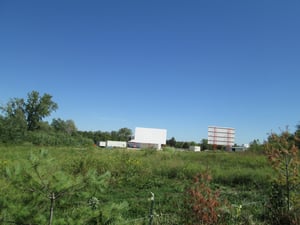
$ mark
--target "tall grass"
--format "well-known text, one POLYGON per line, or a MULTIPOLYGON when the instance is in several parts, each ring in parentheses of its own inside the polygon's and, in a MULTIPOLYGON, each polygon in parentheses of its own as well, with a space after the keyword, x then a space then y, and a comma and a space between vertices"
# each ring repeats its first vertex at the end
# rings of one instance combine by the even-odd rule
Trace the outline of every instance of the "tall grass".
MULTIPOLYGON (((147 216, 149 208, 149 202, 147 198, 150 192, 154 192, 156 197, 155 208, 155 215, 168 215, 176 220, 178 219, 178 215, 182 209, 182 204, 186 187, 194 176, 206 170, 210 171, 213 178, 213 185, 217 188, 221 190, 221 195, 225 196, 234 204, 242 204, 250 213, 256 213, 258 218, 260 216, 258 210, 262 212, 261 207, 254 204, 265 198, 260 190, 269 184, 269 179, 272 173, 264 156, 242 152, 241 153, 213 152, 183 152, 172 149, 165 151, 141 150, 107 149, 103 149, 95 147, 80 147, 76 148, 66 147, 37 147, 29 144, 22 146, 0 146, 0 156, 2 169, 15 163, 19 163, 27 159, 30 153, 36 153, 42 149, 46 149, 59 165, 64 165, 63 169, 74 175, 87 171, 92 168, 96 170, 100 174, 110 170, 111 176, 107 192, 103 197, 103 202, 121 202, 125 200, 129 203, 129 209, 125 216, 130 221, 147 216)), ((154 224, 158 224, 158 219, 165 222, 160 224, 169 224, 164 220, 169 216, 158 217, 154 224)))

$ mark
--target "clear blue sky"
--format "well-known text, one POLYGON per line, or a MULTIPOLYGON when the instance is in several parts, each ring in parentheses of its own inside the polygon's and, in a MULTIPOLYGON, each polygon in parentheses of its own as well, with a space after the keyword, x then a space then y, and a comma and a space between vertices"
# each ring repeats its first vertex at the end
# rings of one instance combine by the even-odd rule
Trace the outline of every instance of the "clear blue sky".
POLYGON ((168 129, 168 139, 174 136, 176 140, 197 141, 207 137, 207 126, 212 125, 236 128, 236 144, 248 143, 255 139, 264 140, 271 131, 277 132, 288 125, 292 132, 300 121, 300 1, 256 0, 252 1, 230 0, 199 0, 195 1, 157 0, 148 1, 140 0, 99 0, 95 1, 71 0, 27 1, 0 0, 0 103, 4 104, 12 97, 26 98, 27 93, 33 90, 52 95, 59 108, 50 118, 72 119, 79 130, 94 130, 109 131, 127 127, 133 130, 136 126, 168 129))

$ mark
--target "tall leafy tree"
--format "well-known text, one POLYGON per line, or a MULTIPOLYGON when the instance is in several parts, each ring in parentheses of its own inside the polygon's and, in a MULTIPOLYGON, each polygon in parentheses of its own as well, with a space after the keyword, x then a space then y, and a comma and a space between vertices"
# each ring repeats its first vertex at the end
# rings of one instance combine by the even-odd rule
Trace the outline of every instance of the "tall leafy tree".
POLYGON ((23 98, 14 98, 9 101, 5 106, 0 107, 5 119, 8 119, 12 124, 12 126, 23 126, 25 120, 27 124, 27 130, 33 131, 38 129, 43 118, 48 116, 59 107, 52 99, 52 96, 48 94, 44 94, 43 96, 40 96, 39 92, 33 90, 30 94, 29 92, 27 98, 26 102, 23 98))
POLYGON ((5 105, 0 107, 0 108, 3 113, 5 117, 14 117, 22 115, 23 117, 25 114, 24 106, 25 104, 24 99, 20 98, 13 98, 5 105))
POLYGON ((42 120, 44 118, 50 115, 54 111, 58 108, 58 104, 52 101, 52 96, 48 94, 45 94, 42 96, 39 95, 39 92, 35 91, 32 91, 32 92, 28 94, 27 102, 25 104, 25 112, 28 128, 28 130, 35 130, 39 128, 39 124, 42 120))
POLYGON ((56 131, 58 131, 66 133, 70 135, 76 132, 77 130, 77 129, 73 120, 67 120, 65 121, 59 118, 57 119, 53 119, 51 125, 55 130, 56 131))
POLYGON ((117 133, 118 137, 118 140, 121 141, 129 141, 132 135, 132 133, 131 129, 127 128, 122 128, 120 129, 119 129, 117 133))

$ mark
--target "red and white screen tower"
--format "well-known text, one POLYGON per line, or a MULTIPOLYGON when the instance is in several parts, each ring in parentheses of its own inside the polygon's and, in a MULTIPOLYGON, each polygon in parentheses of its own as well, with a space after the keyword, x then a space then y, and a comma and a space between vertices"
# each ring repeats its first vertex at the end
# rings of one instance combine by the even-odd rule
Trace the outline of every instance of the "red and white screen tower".
POLYGON ((235 130, 234 128, 222 127, 213 126, 209 126, 208 129, 208 144, 210 144, 214 145, 214 149, 217 145, 226 146, 229 150, 234 145, 235 135, 235 130))

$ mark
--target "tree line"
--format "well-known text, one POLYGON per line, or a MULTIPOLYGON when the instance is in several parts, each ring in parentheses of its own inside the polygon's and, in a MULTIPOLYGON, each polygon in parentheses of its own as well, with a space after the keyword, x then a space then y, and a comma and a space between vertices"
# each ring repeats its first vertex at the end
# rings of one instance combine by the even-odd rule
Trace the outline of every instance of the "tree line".
MULTIPOLYGON (((250 144, 249 150, 259 153, 263 153, 269 144, 274 142, 274 137, 275 134, 271 132, 268 136, 266 140, 262 142, 258 139, 253 140, 250 144)), ((282 131, 282 135, 283 133, 286 139, 289 143, 293 143, 299 150, 300 146, 300 123, 296 125, 296 131, 294 132, 290 132, 288 128, 288 126, 285 131, 282 131)))
MULTIPOLYGON (((129 141, 133 136, 131 129, 127 128, 121 128, 116 131, 81 131, 77 129, 74 121, 70 119, 66 120, 59 118, 55 118, 50 122, 43 120, 49 116, 58 109, 58 104, 54 102, 51 95, 46 93, 42 95, 37 91, 33 91, 28 93, 26 99, 20 98, 12 98, 5 104, 0 107, 0 143, 11 144, 31 143, 37 145, 60 146, 89 145, 96 144, 100 141, 114 140, 115 141, 129 141)), ((212 146, 208 144, 208 139, 202 139, 200 143, 183 141, 178 141, 173 137, 166 141, 167 146, 184 149, 187 149, 191 146, 200 145, 202 150, 212 149, 212 146)), ((262 142, 258 140, 253 140, 250 144, 250 150, 262 152, 265 147, 265 145, 269 140, 262 142)), ((300 137, 300 123, 296 127, 296 132, 290 134, 292 139, 295 137, 300 137)), ((224 146, 216 146, 216 148, 220 150, 224 149, 224 146)), ((300 141, 295 144, 300 148, 300 141)))
MULTIPOLYGON (((27 94, 27 99, 19 98, 12 98, 4 105, 0 106, 0 143, 14 144, 31 143, 38 145, 87 145, 96 144, 100 141, 114 140, 115 141, 129 141, 132 137, 133 134, 131 129, 125 127, 115 131, 81 131, 77 129, 74 121, 70 119, 66 120, 59 118, 53 119, 51 123, 43 120, 48 117, 58 109, 58 104, 53 101, 51 94, 46 94, 40 95, 38 91, 33 91, 27 94)), ((201 145, 202 149, 208 149, 207 139, 203 139, 201 143, 182 141, 178 141, 173 137, 166 141, 167 146, 183 149, 188 149, 190 146, 201 145)))
POLYGON ((96 143, 101 140, 109 140, 128 141, 132 135, 132 131, 127 128, 122 128, 117 131, 106 132, 98 131, 79 131, 76 126, 74 121, 70 119, 68 120, 64 120, 60 118, 56 118, 50 123, 44 119, 50 116, 55 111, 58 109, 58 104, 54 102, 51 95, 46 93, 42 95, 37 91, 28 92, 26 99, 22 98, 12 98, 4 105, 0 106, 0 143, 11 144, 31 143, 38 145, 91 145, 96 143))

